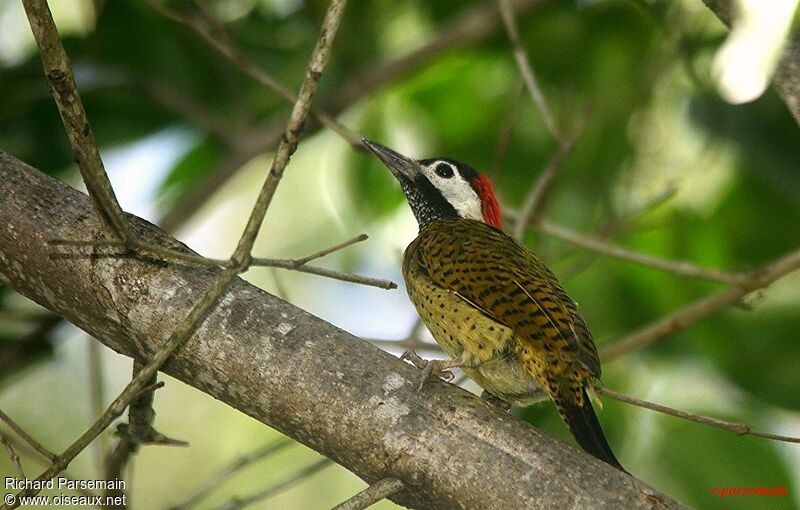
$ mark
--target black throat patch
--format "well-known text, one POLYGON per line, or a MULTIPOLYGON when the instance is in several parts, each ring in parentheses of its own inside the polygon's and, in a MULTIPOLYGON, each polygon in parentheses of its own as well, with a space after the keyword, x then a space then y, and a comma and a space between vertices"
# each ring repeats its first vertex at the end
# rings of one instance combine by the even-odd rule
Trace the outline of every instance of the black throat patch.
POLYGON ((459 216, 455 208, 443 197, 441 193, 424 175, 420 174, 413 182, 404 180, 401 184, 411 208, 416 218, 421 229, 437 219, 458 218, 459 216))

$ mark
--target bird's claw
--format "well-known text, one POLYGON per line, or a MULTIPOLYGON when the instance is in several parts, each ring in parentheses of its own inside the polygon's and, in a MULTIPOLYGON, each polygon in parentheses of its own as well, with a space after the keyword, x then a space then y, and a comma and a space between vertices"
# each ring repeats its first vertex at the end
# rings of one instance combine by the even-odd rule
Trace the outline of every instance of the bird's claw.
POLYGON ((413 351, 405 351, 401 357, 401 359, 410 363, 422 371, 421 379, 417 389, 417 393, 421 392, 424 385, 429 379, 438 378, 448 382, 454 381, 455 375, 448 369, 462 366, 461 361, 449 359, 443 360, 424 360, 413 351))

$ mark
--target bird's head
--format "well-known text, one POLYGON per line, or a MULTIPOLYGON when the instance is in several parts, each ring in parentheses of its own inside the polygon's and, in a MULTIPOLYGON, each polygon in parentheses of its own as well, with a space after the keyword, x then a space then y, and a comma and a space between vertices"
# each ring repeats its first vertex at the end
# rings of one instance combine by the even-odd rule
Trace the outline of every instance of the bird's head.
POLYGON ((496 227, 502 228, 500 208, 490 179, 464 164, 447 158, 434 158, 414 160, 373 141, 362 139, 366 146, 379 157, 401 184, 413 212, 421 228, 438 219, 461 218, 477 220, 496 227))

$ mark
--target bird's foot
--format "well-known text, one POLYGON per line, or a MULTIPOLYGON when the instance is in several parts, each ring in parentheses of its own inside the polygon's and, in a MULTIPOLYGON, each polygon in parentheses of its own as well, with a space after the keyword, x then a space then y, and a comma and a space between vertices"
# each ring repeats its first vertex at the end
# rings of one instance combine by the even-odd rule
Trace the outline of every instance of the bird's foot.
POLYGON ((513 405, 484 390, 480 395, 481 399, 493 406, 505 412, 510 412, 513 405))
POLYGON ((462 366, 462 360, 447 359, 441 360, 436 359, 432 360, 424 360, 413 351, 405 351, 401 357, 402 360, 407 361, 422 371, 421 379, 417 389, 417 393, 421 392, 424 385, 429 379, 438 378, 448 382, 452 381, 455 376, 449 369, 462 366))

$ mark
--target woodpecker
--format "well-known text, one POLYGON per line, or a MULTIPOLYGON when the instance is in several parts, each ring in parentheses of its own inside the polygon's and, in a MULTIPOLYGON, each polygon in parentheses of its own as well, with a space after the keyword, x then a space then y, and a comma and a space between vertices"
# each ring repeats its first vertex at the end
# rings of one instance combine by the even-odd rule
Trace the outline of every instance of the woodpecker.
POLYGON ((575 303, 541 259, 503 231, 500 208, 489 179, 468 166, 448 158, 413 160, 373 141, 363 139, 364 143, 388 168, 399 182, 419 225, 419 234, 405 250, 402 271, 409 296, 435 340, 450 359, 425 362, 410 351, 402 356, 423 370, 422 385, 430 376, 443 376, 447 380, 453 378, 449 368, 459 367, 494 399, 510 405, 525 406, 549 397, 578 444, 591 455, 623 471, 605 437, 589 398, 601 373, 598 355, 592 336, 575 303))

